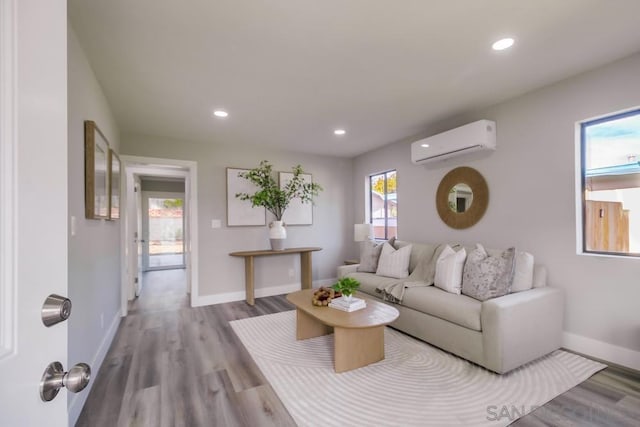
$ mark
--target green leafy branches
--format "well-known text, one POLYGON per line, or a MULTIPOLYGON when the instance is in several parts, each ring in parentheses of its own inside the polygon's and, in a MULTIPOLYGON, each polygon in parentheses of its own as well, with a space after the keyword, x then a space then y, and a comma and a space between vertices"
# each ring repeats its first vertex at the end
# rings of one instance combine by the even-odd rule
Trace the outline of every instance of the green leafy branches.
POLYGON ((255 193, 251 194, 245 193, 238 193, 235 195, 238 199, 251 201, 253 207, 260 206, 264 207, 275 216, 278 221, 282 220, 282 216, 292 200, 297 197, 304 203, 313 203, 313 198, 318 195, 322 188, 319 184, 305 182, 303 177, 304 171, 300 165, 293 167, 292 170, 293 177, 281 189, 278 185, 275 178, 272 166, 267 160, 263 160, 258 167, 245 172, 240 172, 238 176, 248 180, 259 188, 255 193))
POLYGON ((342 293, 342 295, 348 296, 353 294, 356 291, 360 284, 356 279, 349 277, 345 277, 340 279, 337 283, 332 286, 332 290, 333 289, 342 293))

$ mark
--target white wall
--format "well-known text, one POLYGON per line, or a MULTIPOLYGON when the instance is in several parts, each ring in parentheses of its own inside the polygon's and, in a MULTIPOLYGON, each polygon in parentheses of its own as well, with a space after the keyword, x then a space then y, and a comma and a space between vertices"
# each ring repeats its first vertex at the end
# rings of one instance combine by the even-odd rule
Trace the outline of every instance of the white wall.
MULTIPOLYGON (((76 217, 76 236, 69 236, 69 296, 73 305, 72 314, 69 320, 68 360, 70 365, 80 362, 87 362, 92 366, 94 378, 112 339, 120 318, 120 221, 90 220, 84 217, 84 120, 93 120, 104 134, 115 151, 119 151, 119 132, 107 102, 73 30, 69 26, 68 35, 68 159, 69 163, 68 196, 69 215, 76 217)), ((74 423, 90 391, 86 389, 82 393, 74 394, 69 393, 69 412, 70 424, 74 423)))
MULTIPOLYGON (((436 242, 443 241, 481 242, 490 247, 498 248, 513 245, 534 254, 537 262, 548 266, 550 285, 564 289, 566 298, 565 327, 567 346, 618 362, 640 368, 640 280, 640 260, 576 255, 575 122, 640 105, 640 53, 631 57, 486 109, 437 124, 421 135, 395 143, 355 158, 353 183, 355 202, 354 222, 364 219, 364 181, 368 174, 394 168, 398 170, 398 232, 401 239, 436 242), (492 155, 453 160, 435 167, 416 166, 410 163, 410 143, 418 138, 437 133, 474 120, 485 119, 497 120, 498 149, 492 155), (485 176, 490 190, 489 207, 483 219, 475 226, 467 230, 457 231, 447 227, 438 216, 435 205, 436 189, 442 177, 451 169, 461 165, 473 166, 485 176)), ((352 245, 352 256, 357 249, 352 245)))
MULTIPOLYGON (((254 168, 264 159, 269 160, 274 166, 274 170, 285 171, 300 163, 306 172, 312 174, 314 181, 325 187, 316 200, 313 216, 315 223, 311 226, 288 226, 287 247, 314 246, 323 247, 322 251, 313 253, 313 280, 333 279, 336 275, 336 267, 345 260, 347 243, 353 240, 352 174, 352 160, 339 158, 265 149, 261 147, 236 147, 213 142, 201 142, 179 141, 158 137, 123 134, 122 139, 122 153, 129 155, 197 161, 198 165, 199 297, 206 297, 204 301, 215 302, 228 300, 234 294, 244 291, 244 260, 227 255, 233 251, 267 249, 269 244, 267 227, 226 227, 226 167, 254 168), (211 229, 211 219, 221 219, 223 228, 211 229)), ((298 255, 257 258, 255 262, 256 290, 300 283, 300 264, 298 255), (289 269, 295 269, 295 277, 289 277, 289 269)))

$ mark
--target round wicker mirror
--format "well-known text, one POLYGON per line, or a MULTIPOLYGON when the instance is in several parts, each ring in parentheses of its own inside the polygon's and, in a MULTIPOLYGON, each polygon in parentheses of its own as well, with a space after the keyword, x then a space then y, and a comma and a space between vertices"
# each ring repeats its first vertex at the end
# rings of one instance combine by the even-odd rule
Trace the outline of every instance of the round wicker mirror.
POLYGON ((436 205, 439 216, 447 225, 455 229, 463 229, 468 228, 476 224, 482 217, 487 209, 489 197, 489 192, 487 184, 483 176, 475 169, 468 167, 459 167, 452 170, 444 176, 439 185, 436 195, 436 205), (468 203, 464 208, 459 209, 460 198, 456 198, 456 194, 461 188, 465 189, 469 189, 472 196, 472 203, 468 203))

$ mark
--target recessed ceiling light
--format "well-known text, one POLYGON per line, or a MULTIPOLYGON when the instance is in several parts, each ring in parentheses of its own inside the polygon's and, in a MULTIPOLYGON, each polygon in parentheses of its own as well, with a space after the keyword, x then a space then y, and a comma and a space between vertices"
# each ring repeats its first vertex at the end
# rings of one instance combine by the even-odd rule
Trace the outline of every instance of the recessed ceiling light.
POLYGON ((334 134, 337 135, 345 135, 346 133, 347 132, 343 129, 336 129, 335 131, 334 129, 334 134))
POLYGON ((426 144, 421 144, 421 147, 428 148, 429 146, 429 144, 424 143, 426 144))
POLYGON ((514 45, 514 39, 512 38, 503 38, 493 43, 492 48, 494 50, 499 51, 507 49, 514 45))
POLYGON ((220 118, 224 118, 228 116, 228 112, 227 112, 223 110, 215 110, 213 113, 213 115, 220 118))

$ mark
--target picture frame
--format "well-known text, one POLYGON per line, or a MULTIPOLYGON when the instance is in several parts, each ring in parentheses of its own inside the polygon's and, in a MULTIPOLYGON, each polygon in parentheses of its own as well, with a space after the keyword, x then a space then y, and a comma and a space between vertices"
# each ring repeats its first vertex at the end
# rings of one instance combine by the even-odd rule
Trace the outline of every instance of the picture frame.
POLYGON ((120 198, 121 176, 121 164, 120 159, 113 149, 109 149, 109 186, 110 190, 109 207, 109 220, 116 220, 120 218, 120 198))
POLYGON ((94 121, 88 120, 84 122, 85 132, 85 217, 88 219, 109 219, 109 197, 110 193, 109 182, 109 144, 105 136, 99 129, 94 121))
MULTIPOLYGON (((285 211, 282 218, 283 222, 288 226, 295 225, 313 225, 313 203, 302 203, 301 199, 296 198, 291 200, 290 204, 285 211)), ((278 179, 280 188, 283 189, 287 182, 293 178, 293 173, 289 172, 279 172, 278 179)), ((304 173, 300 175, 306 183, 313 183, 312 174, 304 174, 304 173)))
POLYGON ((259 189, 254 184, 247 180, 238 176, 239 173, 248 171, 249 169, 226 167, 226 174, 227 198, 227 226, 231 227, 242 226, 266 226, 266 209, 263 207, 253 207, 250 201, 237 198, 235 194, 242 193, 252 194, 259 189))

